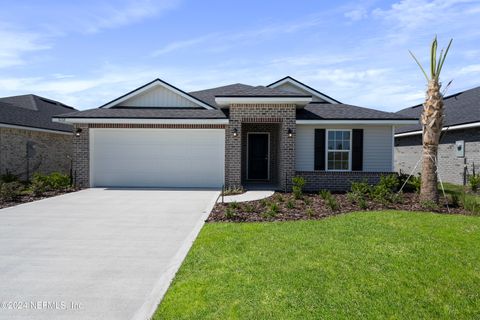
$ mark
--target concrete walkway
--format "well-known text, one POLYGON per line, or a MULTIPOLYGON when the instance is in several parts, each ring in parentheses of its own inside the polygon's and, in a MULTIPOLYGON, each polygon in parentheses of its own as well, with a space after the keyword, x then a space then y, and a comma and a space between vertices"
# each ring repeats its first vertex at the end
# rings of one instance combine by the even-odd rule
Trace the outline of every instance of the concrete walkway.
MULTIPOLYGON (((225 203, 236 202, 243 202, 250 201, 259 200, 270 197, 274 194, 274 191, 266 190, 252 190, 238 195, 224 196, 224 201, 225 203)), ((221 201, 221 198, 219 198, 219 201, 221 201)))
POLYGON ((151 316, 208 215, 220 192, 212 190, 127 190, 89 189, 65 195, 0 210, 0 319, 146 319, 151 316))

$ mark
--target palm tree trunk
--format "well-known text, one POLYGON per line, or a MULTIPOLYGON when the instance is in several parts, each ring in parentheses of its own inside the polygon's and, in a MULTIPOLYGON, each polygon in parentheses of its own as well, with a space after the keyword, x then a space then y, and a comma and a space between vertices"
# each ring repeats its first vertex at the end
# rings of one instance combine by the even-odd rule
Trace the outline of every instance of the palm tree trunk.
POLYGON ((438 146, 443 124, 443 98, 440 89, 441 85, 435 80, 430 80, 428 84, 427 94, 421 118, 423 129, 423 162, 421 180, 421 191, 420 196, 423 201, 431 201, 437 204, 439 199, 437 184, 437 160, 438 146))

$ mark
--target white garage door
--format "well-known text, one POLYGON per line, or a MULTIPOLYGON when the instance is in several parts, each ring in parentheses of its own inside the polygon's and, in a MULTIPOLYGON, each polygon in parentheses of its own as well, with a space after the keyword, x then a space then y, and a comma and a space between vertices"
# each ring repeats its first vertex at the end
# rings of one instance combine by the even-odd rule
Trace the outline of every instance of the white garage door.
POLYGON ((221 187, 224 180, 224 165, 225 133, 224 129, 90 129, 90 155, 91 185, 97 187, 221 187))

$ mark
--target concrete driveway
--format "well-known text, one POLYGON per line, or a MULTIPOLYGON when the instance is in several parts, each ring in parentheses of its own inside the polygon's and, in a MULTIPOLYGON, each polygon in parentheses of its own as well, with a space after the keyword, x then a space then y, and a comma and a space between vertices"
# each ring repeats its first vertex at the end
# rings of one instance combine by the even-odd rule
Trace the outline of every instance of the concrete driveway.
POLYGON ((0 319, 146 319, 152 314, 209 213, 220 192, 214 190, 104 189, 88 189, 82 191, 0 210, 0 319))

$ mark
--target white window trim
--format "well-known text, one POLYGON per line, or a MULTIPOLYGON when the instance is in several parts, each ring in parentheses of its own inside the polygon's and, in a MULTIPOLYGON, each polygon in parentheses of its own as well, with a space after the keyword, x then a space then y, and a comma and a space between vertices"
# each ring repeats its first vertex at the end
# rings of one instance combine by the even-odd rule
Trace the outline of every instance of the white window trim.
POLYGON ((349 172, 353 170, 351 170, 352 164, 352 129, 326 129, 325 142, 325 169, 326 171, 337 172, 349 172), (347 152, 347 150, 339 150, 335 149, 333 150, 329 150, 328 145, 328 134, 331 130, 332 132, 339 131, 346 131, 350 132, 350 140, 348 154, 349 152, 348 166, 348 170, 330 169, 328 167, 328 153, 331 152, 347 152))
POLYGON ((252 134, 265 134, 267 135, 268 149, 268 160, 267 179, 265 180, 270 180, 270 132, 248 132, 247 135, 247 147, 246 154, 247 152, 246 159, 246 176, 247 180, 252 181, 263 181, 266 179, 253 179, 249 178, 249 136, 252 134))

